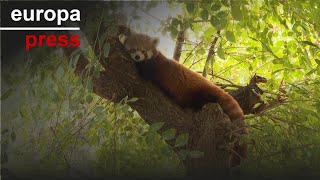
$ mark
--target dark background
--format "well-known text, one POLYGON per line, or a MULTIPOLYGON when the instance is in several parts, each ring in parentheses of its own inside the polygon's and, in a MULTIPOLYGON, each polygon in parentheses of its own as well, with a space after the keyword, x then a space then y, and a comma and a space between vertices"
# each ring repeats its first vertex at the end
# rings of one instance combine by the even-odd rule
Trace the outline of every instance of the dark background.
MULTIPOLYGON (((29 13, 31 8, 35 10, 38 9, 52 9, 56 11, 58 9, 65 9, 69 11, 73 9, 79 9, 81 14, 81 22, 73 22, 76 24, 80 25, 84 18, 87 13, 90 13, 90 10, 98 4, 102 4, 104 2, 99 2, 97 1, 91 2, 51 1, 34 1, 30 2, 22 1, 1 1, 1 27, 57 27, 57 21, 47 21, 43 18, 41 18, 41 21, 24 21, 23 18, 18 22, 11 20, 11 14, 12 10, 17 9, 21 10, 23 13, 23 9, 27 9, 29 13)), ((48 31, 1 31, 1 61, 2 65, 10 64, 14 63, 13 60, 20 59, 26 59, 27 53, 25 50, 25 36, 29 34, 37 35, 44 34, 53 34, 57 35, 62 34, 66 34, 66 31, 54 31, 56 32, 48 31), (12 58, 12 56, 16 56, 18 54, 21 56, 18 58, 12 58)), ((58 27, 65 27, 68 21, 60 23, 62 24, 58 27)))

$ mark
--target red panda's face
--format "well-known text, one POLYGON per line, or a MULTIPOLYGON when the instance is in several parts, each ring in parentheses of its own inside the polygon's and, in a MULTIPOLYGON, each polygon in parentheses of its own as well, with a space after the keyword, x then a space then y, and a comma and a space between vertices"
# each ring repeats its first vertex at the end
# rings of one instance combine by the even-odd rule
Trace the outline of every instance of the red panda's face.
POLYGON ((153 57, 156 53, 157 52, 156 47, 158 43, 158 39, 157 38, 153 38, 146 35, 142 34, 133 33, 125 37, 124 44, 125 47, 128 52, 129 52, 132 59, 138 62, 152 59, 153 57))

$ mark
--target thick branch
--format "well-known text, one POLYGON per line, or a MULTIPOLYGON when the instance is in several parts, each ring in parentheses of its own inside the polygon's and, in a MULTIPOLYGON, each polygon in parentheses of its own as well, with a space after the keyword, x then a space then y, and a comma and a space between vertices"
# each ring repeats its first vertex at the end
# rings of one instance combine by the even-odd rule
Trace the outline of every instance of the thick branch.
POLYGON ((175 46, 173 57, 173 59, 179 62, 181 55, 182 50, 184 41, 185 41, 185 38, 186 30, 183 30, 179 31, 179 32, 177 36, 177 40, 175 46))

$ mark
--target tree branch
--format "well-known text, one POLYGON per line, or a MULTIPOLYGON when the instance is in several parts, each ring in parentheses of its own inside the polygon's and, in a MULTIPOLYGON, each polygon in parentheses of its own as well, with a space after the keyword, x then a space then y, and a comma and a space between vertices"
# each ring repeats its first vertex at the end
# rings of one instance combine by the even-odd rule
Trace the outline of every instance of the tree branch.
POLYGON ((209 62, 213 57, 215 53, 214 49, 220 34, 221 30, 218 30, 217 33, 217 35, 212 42, 209 50, 208 55, 206 60, 204 69, 202 75, 204 77, 208 76, 207 75, 207 67, 209 62))
POLYGON ((178 62, 179 62, 181 55, 182 50, 184 41, 185 41, 186 29, 179 31, 179 33, 178 33, 176 42, 173 56, 173 59, 177 61, 178 62))

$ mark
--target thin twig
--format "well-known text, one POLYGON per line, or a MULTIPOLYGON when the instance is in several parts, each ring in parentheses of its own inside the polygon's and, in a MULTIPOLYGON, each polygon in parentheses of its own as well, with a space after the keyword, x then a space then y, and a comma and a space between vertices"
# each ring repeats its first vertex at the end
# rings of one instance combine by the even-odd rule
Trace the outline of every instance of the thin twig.
MULTIPOLYGON (((197 43, 195 47, 191 50, 189 51, 191 51, 185 59, 183 63, 184 65, 189 58, 190 58, 194 51, 199 45, 203 43, 203 41, 202 41, 198 43, 197 43)), ((190 65, 190 67, 191 67, 191 66, 190 65)))
POLYGON ((204 77, 208 76, 207 75, 207 70, 206 72, 208 62, 211 60, 213 61, 212 59, 215 53, 214 49, 215 47, 220 34, 221 30, 219 30, 217 31, 217 35, 214 39, 211 44, 210 49, 208 53, 207 59, 206 60, 205 65, 202 75, 204 77))

